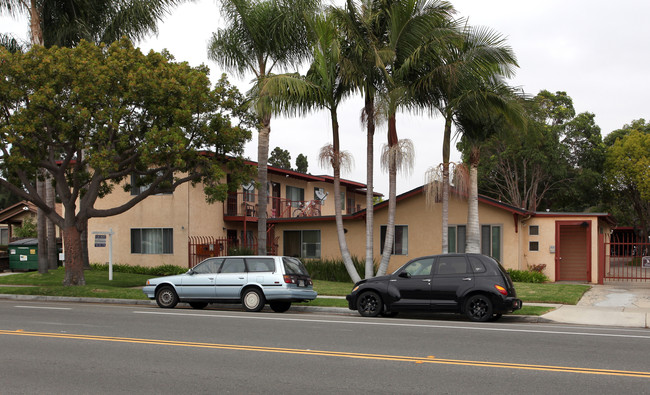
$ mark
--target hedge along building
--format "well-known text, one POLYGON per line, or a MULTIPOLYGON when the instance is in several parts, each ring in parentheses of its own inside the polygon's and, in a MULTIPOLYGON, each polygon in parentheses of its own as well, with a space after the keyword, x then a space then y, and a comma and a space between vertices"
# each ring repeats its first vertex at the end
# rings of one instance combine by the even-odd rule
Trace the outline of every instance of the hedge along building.
MULTIPOLYGON (((551 281, 571 281, 601 283, 603 274, 599 267, 605 258, 605 245, 614 223, 611 215, 599 213, 563 213, 529 212, 483 196, 479 196, 479 210, 481 253, 497 258, 506 268, 526 270, 534 266, 544 272, 551 281)), ((396 238, 388 271, 388 274, 415 257, 442 253, 441 242, 442 205, 439 201, 428 206, 423 186, 397 196, 396 223, 396 238)), ((285 249, 293 243, 287 240, 287 236, 294 238, 293 233, 310 233, 314 241, 311 250, 321 252, 313 258, 340 259, 334 217, 314 218, 276 219, 276 232, 279 236, 279 245, 285 249)), ((449 209, 449 252, 464 252, 467 227, 467 200, 457 195, 451 195, 449 209)), ((365 209, 344 217, 347 243, 352 255, 361 258, 365 257, 365 209)), ((387 220, 388 203, 384 202, 375 205, 374 256, 377 262, 380 258, 387 220)))

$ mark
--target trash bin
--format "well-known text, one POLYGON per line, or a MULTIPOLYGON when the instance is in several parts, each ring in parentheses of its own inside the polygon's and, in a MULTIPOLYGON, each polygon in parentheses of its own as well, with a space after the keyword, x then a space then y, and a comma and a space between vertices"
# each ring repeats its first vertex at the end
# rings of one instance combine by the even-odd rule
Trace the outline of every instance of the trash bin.
POLYGON ((17 270, 38 270, 38 239, 34 238, 27 238, 8 243, 9 255, 9 266, 12 271, 17 270))

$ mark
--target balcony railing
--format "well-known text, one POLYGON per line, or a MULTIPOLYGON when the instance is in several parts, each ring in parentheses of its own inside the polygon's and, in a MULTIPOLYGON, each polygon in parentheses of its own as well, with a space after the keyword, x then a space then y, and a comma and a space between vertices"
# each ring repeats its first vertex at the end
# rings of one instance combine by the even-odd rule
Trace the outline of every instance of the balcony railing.
MULTIPOLYGON (((285 218, 314 217, 322 215, 322 201, 317 199, 305 201, 288 200, 288 199, 273 197, 268 197, 268 201, 266 210, 267 218, 285 218)), ((236 193, 230 193, 224 205, 224 215, 232 217, 248 217, 257 218, 259 215, 259 207, 257 194, 238 192, 236 193)))

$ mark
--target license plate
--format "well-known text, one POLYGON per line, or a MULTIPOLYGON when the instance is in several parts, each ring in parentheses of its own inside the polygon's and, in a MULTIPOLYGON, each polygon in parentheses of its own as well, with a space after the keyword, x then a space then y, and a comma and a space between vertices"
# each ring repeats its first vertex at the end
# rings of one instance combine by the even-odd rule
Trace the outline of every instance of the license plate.
POLYGON ((304 287, 305 285, 305 284, 304 280, 298 280, 298 286, 300 287, 304 287))

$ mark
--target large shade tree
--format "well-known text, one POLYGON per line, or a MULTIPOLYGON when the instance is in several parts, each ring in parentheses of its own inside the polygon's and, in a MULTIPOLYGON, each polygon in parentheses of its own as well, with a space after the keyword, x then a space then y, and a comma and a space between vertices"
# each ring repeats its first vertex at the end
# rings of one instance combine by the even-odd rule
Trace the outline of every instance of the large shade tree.
MULTIPOLYGON (((251 73, 255 79, 255 84, 260 84, 270 74, 279 69, 298 65, 310 56, 309 38, 307 32, 306 17, 316 12, 320 4, 320 0, 221 0, 221 16, 226 22, 226 27, 218 29, 213 35, 208 46, 208 56, 223 67, 241 76, 251 73)), ((258 193, 258 253, 266 255, 267 251, 267 230, 268 164, 272 109, 268 97, 259 94, 251 98, 256 108, 258 119, 258 150, 257 154, 258 170, 257 180, 259 184, 258 193)), ((259 85, 254 91, 260 93, 259 85)))
POLYGON ((151 53, 145 56, 126 39, 106 47, 83 42, 74 49, 36 46, 26 53, 10 53, 0 48, 0 103, 0 186, 33 203, 62 229, 65 247, 66 271, 64 285, 81 285, 85 283, 81 255, 81 233, 86 230, 89 218, 122 214, 150 195, 171 190, 186 182, 203 183, 209 201, 225 198, 226 186, 220 183, 225 177, 225 155, 241 155, 244 141, 250 137, 250 132, 231 124, 230 116, 246 119, 242 96, 223 78, 212 91, 205 66, 194 68, 185 63, 175 63, 165 54, 151 53), (37 192, 35 181, 43 171, 52 179, 65 213, 60 216, 37 192), (120 186, 130 191, 133 186, 146 186, 116 207, 96 209, 96 201, 120 186))

